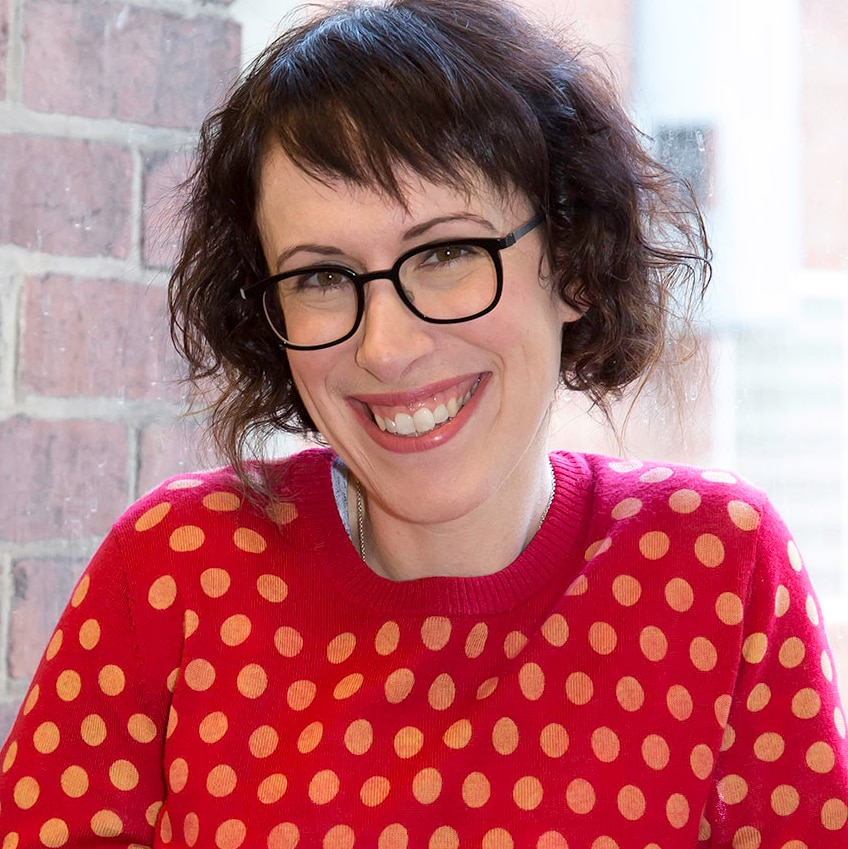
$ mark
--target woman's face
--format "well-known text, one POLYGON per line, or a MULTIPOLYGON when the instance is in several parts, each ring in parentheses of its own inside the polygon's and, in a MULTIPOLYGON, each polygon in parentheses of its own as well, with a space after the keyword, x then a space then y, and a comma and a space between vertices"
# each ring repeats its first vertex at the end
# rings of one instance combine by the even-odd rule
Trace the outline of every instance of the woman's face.
MULTIPOLYGON (((358 330, 349 340, 322 350, 287 352, 294 381, 313 422, 368 492, 369 502, 404 520, 430 524, 467 515, 527 473, 546 451, 548 410, 559 379, 561 326, 579 315, 551 293, 544 276, 546 267, 542 228, 537 228, 501 253, 504 279, 502 299, 491 313, 466 323, 436 325, 417 318, 400 300, 391 281, 377 278, 365 286, 365 311, 358 330), (389 432, 409 424, 407 416, 421 425, 411 436, 389 432), (443 420, 446 410, 451 418, 431 428, 430 415, 443 420)), ((362 272, 390 268, 400 254, 428 242, 478 237, 502 237, 537 214, 522 197, 508 205, 483 182, 467 194, 411 176, 406 184, 406 208, 376 191, 337 181, 326 184, 308 177, 277 147, 268 154, 261 172, 257 220, 267 261, 273 274, 328 262, 362 272)))

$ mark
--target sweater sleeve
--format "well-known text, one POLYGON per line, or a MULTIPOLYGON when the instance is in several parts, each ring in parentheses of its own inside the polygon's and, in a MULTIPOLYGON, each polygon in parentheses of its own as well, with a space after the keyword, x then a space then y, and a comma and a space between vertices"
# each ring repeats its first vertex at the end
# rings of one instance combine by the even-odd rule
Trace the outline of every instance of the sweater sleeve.
POLYGON ((845 715, 839 701, 832 657, 826 638, 819 606, 797 548, 788 531, 771 506, 767 503, 760 520, 756 562, 749 587, 739 671, 734 692, 715 712, 727 721, 716 765, 714 789, 703 816, 699 846, 741 849, 804 849, 815 846, 843 849, 848 846, 848 774, 845 715))
POLYGON ((19 849, 111 845, 152 845, 155 822, 164 797, 162 756, 168 726, 172 663, 183 639, 167 625, 154 632, 145 626, 143 606, 135 603, 117 534, 114 530, 96 553, 72 595, 43 656, 21 710, 0 755, 0 845, 19 849))

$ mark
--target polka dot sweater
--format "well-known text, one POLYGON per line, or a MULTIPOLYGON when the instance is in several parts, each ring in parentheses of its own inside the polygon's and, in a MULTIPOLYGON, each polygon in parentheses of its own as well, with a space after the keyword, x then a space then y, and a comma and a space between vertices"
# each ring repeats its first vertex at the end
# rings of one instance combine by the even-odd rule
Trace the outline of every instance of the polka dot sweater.
POLYGON ((433 578, 396 584, 378 577, 359 559, 342 526, 331 489, 331 453, 315 449, 278 464, 286 495, 265 510, 242 501, 229 471, 176 478, 144 498, 117 523, 74 590, 0 757, 0 838, 3 847, 155 847, 377 849, 791 849, 848 847, 845 724, 820 615, 796 546, 764 496, 725 473, 625 463, 589 456, 555 454, 556 496, 543 526, 521 556, 504 570, 481 578, 433 578))

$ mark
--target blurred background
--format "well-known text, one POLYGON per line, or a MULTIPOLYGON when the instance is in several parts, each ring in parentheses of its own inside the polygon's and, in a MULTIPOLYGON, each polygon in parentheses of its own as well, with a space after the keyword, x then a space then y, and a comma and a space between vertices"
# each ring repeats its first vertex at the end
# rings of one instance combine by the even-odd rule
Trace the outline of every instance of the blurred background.
MULTIPOLYGON (((200 452, 197 424, 180 416, 184 399, 164 320, 165 285, 178 239, 173 189, 185 173, 202 116, 221 98, 240 67, 262 49, 295 4, 268 0, 0 0, 0 691, 0 738, 4 737, 66 599, 88 558, 121 510, 164 477, 216 461, 200 452)), ((523 0, 532 15, 600 48, 595 60, 607 64, 632 115, 657 156, 686 175, 704 205, 716 258, 712 289, 700 329, 702 355, 682 368, 682 408, 671 410, 661 388, 645 391, 630 415, 623 442, 577 399, 563 395, 554 416, 552 446, 730 468, 767 490, 796 536, 822 602, 845 699, 848 694, 847 403, 848 385, 848 3, 832 0, 523 0)), ((278 451, 291 450, 297 442, 281 439, 278 451)))

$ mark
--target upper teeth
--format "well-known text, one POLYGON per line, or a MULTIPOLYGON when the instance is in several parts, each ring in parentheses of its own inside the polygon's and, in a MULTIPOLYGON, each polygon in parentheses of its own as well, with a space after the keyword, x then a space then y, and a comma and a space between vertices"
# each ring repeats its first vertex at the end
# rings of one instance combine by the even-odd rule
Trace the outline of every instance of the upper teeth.
POLYGON ((379 428, 384 431, 403 436, 416 436, 430 432, 439 424, 443 423, 455 417, 459 411, 470 399, 474 393, 476 385, 463 396, 458 398, 451 398, 446 404, 440 403, 433 409, 426 407, 420 407, 412 414, 404 412, 397 413, 394 419, 383 417, 374 412, 374 418, 379 428))

